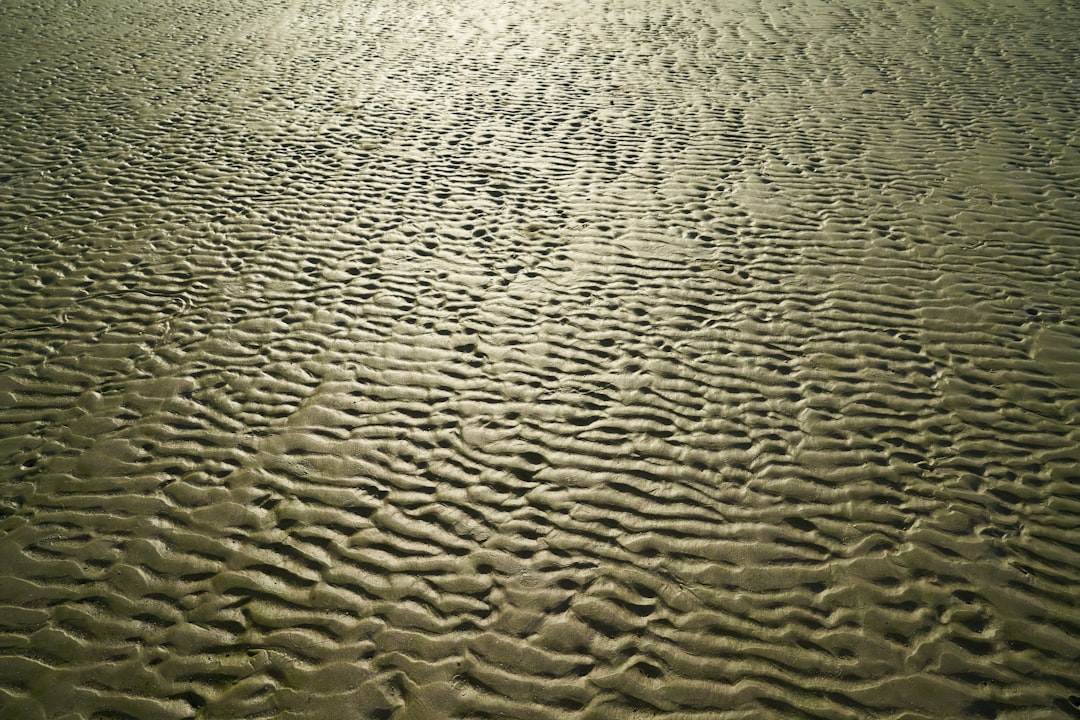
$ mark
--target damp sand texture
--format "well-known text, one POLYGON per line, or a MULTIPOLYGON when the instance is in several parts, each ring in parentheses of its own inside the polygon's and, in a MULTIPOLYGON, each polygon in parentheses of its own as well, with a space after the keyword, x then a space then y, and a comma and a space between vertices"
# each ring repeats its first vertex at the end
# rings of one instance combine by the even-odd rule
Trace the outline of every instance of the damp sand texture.
POLYGON ((5 1, 0 27, 0 711, 2 719, 609 720, 1080 718, 1080 130, 1080 4, 1056 1, 866 0, 575 0, 5 1))

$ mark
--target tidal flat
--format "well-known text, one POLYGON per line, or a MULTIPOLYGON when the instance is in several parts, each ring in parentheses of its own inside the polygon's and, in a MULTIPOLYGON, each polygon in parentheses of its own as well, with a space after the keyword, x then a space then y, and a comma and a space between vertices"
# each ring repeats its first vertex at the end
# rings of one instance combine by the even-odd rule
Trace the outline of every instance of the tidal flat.
POLYGON ((0 718, 26 720, 414 720, 1057 719, 1080 718, 1080 3, 1057 0, 260 0, 4 0, 0 21, 0 718))

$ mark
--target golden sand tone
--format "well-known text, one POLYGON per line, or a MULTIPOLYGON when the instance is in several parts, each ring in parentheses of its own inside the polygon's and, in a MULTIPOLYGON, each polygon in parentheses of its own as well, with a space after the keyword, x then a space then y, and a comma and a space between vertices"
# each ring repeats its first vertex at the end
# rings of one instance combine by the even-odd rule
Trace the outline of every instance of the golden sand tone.
POLYGON ((611 720, 1080 718, 1080 4, 1063 0, 941 0, 255 1, 7 0, 0 24, 0 719, 611 720))

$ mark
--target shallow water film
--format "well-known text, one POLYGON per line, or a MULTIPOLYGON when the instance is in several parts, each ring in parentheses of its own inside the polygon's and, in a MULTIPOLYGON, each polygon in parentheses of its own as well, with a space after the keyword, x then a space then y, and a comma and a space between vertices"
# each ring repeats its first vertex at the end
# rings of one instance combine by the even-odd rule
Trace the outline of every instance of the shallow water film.
POLYGON ((328 720, 862 718, 1080 718, 1080 4, 1058 0, 475 0, 4 0, 0 24, 0 717, 36 720, 311 718, 328 720))

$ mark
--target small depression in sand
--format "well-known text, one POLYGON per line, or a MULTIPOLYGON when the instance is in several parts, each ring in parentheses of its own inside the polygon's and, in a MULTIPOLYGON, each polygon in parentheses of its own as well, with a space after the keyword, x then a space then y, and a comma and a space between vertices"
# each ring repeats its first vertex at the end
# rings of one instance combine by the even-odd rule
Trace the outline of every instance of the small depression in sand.
POLYGON ((197 720, 251 718, 438 720, 833 718, 1052 720, 1080 717, 1080 146, 1080 5, 1054 0, 793 0, 475 0, 8 1, 0 28, 0 717, 33 720, 197 720))

